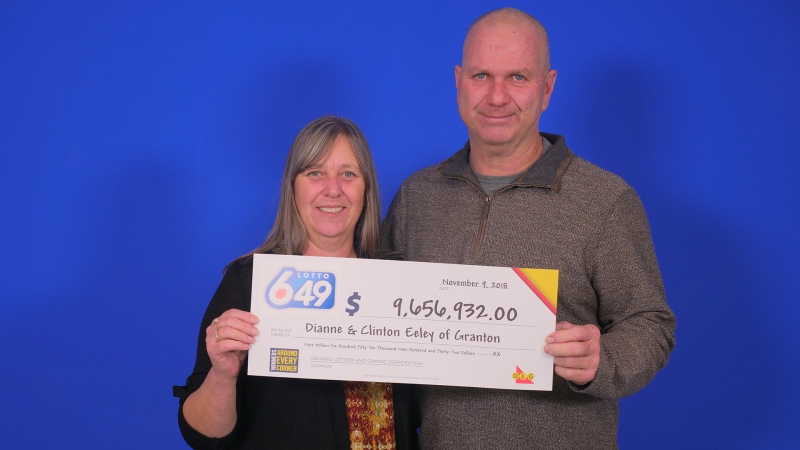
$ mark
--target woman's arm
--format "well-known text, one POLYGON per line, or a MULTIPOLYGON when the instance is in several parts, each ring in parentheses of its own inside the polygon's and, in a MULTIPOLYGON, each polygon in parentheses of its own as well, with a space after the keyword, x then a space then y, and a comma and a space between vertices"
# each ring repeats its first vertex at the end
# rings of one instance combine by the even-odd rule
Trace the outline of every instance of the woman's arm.
POLYGON ((254 326, 258 321, 257 317, 251 313, 235 309, 230 309, 214 320, 206 329, 205 345, 212 366, 201 386, 186 399, 183 405, 183 414, 188 424, 198 432, 208 437, 217 438, 226 436, 234 429, 237 420, 236 403, 236 384, 240 369, 250 347, 258 333, 258 329, 254 326))

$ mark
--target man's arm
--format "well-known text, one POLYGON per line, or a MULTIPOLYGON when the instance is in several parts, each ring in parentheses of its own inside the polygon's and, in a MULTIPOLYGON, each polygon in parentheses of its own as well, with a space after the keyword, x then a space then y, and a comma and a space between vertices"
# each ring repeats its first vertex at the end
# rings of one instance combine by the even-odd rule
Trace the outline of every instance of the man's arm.
POLYGON ((675 317, 667 304, 644 209, 634 190, 630 187, 616 202, 597 234, 594 247, 588 252, 589 272, 598 300, 597 315, 598 327, 592 324, 559 323, 556 331, 549 336, 546 352, 554 356, 555 373, 570 382, 574 390, 602 398, 618 398, 633 394, 649 383, 660 369, 666 365, 675 343, 675 317))

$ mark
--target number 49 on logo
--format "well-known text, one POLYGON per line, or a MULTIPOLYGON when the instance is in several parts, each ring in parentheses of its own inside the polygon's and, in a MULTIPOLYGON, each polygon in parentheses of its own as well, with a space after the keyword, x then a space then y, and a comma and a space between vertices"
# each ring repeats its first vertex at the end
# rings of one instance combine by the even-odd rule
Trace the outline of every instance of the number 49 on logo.
POLYGON ((265 295, 267 303, 274 308, 281 309, 289 307, 294 308, 331 309, 335 302, 335 276, 328 272, 320 272, 298 271, 291 267, 284 267, 269 284, 265 295))

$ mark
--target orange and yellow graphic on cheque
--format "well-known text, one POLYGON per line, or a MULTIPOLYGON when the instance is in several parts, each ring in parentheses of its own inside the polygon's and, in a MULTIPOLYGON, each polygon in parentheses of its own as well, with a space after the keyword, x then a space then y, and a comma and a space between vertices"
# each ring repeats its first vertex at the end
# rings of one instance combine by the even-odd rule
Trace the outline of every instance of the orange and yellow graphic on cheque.
POLYGON ((512 268, 513 270, 548 308, 555 314, 557 309, 558 277, 558 270, 550 269, 512 268))

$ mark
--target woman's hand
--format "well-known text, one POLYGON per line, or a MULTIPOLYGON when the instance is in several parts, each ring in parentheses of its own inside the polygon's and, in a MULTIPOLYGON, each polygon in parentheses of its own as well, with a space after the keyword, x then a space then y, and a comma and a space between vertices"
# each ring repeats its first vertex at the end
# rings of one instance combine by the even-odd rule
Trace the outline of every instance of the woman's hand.
POLYGON ((230 309, 214 320, 206 329, 206 348, 212 364, 212 370, 222 377, 233 378, 237 377, 244 360, 251 345, 255 342, 255 337, 260 333, 254 325, 258 322, 258 317, 251 313, 236 309, 230 309))
POLYGON ((206 330, 206 347, 212 366, 202 385, 185 400, 183 407, 184 417, 189 425, 203 435, 214 438, 224 437, 234 429, 237 421, 236 402, 236 379, 249 349, 259 332, 255 325, 259 320, 254 314, 236 309, 229 309, 211 323, 206 330))

